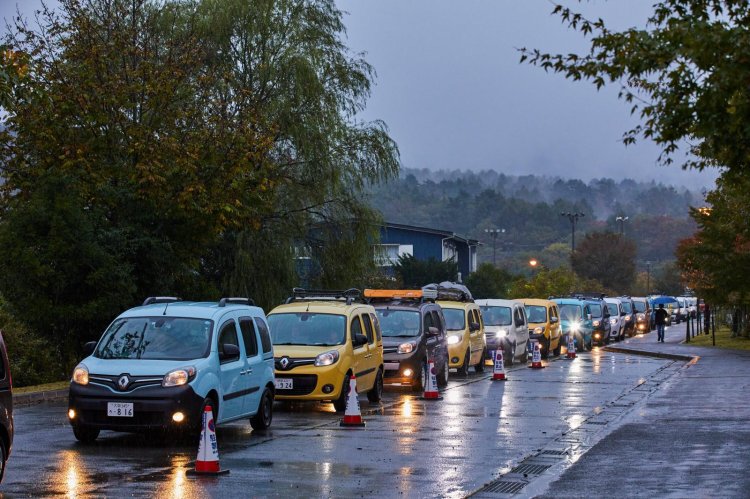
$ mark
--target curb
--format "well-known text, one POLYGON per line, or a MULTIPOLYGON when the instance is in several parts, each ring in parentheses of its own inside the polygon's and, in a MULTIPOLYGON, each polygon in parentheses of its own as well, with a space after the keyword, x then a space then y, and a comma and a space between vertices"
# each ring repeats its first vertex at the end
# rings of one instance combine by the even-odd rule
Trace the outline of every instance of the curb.
POLYGON ((27 393, 13 395, 13 406, 24 406, 47 402, 63 400, 67 399, 69 390, 67 387, 62 389, 27 393))
POLYGON ((616 353, 632 354, 666 359, 682 361, 696 362, 700 357, 696 355, 667 353, 665 352, 655 352, 631 348, 617 347, 612 347, 608 346, 601 348, 605 351, 616 353))

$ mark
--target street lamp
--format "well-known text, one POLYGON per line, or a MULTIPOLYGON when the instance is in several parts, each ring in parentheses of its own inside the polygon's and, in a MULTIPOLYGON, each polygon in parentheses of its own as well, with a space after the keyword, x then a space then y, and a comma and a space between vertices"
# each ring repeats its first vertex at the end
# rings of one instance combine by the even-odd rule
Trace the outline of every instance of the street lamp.
POLYGON ((622 236, 624 233, 624 222, 628 220, 629 218, 628 216, 622 217, 623 216, 618 216, 617 218, 616 216, 616 221, 620 223, 620 235, 622 236))
POLYGON ((505 229, 485 229, 485 233, 488 233, 492 237, 493 245, 493 266, 496 266, 496 241, 499 234, 505 233, 505 229))
POLYGON ((538 261, 535 259, 533 258, 529 260, 529 265, 533 268, 534 268, 538 265, 538 261))
POLYGON ((577 223, 579 218, 586 216, 584 213, 577 212, 573 213, 569 212, 561 212, 560 215, 568 218, 571 224, 572 234, 571 247, 573 253, 575 250, 575 232, 577 223))
POLYGON ((647 282, 646 295, 648 296, 650 293, 650 279, 651 263, 650 261, 646 261, 647 278, 647 282))

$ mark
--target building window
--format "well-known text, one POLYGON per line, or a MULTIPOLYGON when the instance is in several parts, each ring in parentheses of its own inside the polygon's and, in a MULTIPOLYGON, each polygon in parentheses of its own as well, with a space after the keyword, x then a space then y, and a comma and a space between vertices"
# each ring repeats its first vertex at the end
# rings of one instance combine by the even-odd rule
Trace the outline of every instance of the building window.
POLYGON ((447 261, 453 259, 458 261, 458 254, 455 242, 445 239, 447 240, 443 240, 443 247, 442 256, 443 261, 447 261))
POLYGON ((400 256, 405 255, 413 255, 413 245, 385 244, 381 244, 377 245, 374 245, 374 258, 377 266, 386 267, 392 266, 398 262, 400 256))

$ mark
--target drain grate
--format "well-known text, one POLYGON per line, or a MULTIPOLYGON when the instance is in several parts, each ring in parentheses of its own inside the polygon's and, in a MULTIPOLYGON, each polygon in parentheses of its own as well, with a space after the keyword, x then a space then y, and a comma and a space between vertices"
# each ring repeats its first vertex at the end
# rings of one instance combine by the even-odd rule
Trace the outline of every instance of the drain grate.
POLYGON ((606 421, 585 421, 585 424, 600 425, 605 425, 609 423, 606 421))
POLYGON ((541 474, 545 471, 551 467, 551 465, 522 464, 511 470, 511 473, 515 473, 529 475, 537 475, 541 474))
POLYGON ((514 494, 520 491, 527 485, 525 482, 511 481, 499 479, 490 483, 481 490, 480 489, 479 493, 485 492, 500 493, 510 494, 514 494))
POLYGON ((546 455, 558 455, 560 456, 567 455, 567 450, 544 450, 539 454, 546 455))

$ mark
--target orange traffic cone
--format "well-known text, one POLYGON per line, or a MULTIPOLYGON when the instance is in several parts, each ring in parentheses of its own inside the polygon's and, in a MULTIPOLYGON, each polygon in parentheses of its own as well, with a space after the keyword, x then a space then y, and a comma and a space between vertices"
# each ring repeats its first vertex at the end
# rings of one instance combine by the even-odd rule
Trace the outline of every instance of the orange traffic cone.
POLYGON ((202 427, 197 458, 195 464, 195 469, 187 471, 187 475, 202 475, 215 476, 229 473, 229 470, 221 470, 219 462, 217 441, 215 431, 215 427, 213 419, 212 407, 209 404, 205 409, 202 416, 202 427))
POLYGON ((340 423, 340 426, 351 427, 364 427, 365 423, 362 418, 356 388, 356 378, 354 374, 352 374, 349 385, 347 398, 347 402, 344 416, 340 423))
POLYGON ((541 355, 541 345, 538 341, 534 341, 533 344, 532 362, 530 368, 538 369, 546 367, 542 364, 541 355))
POLYGON ((428 362, 428 371, 425 377, 426 382, 425 385, 423 395, 420 399, 425 400, 440 400, 443 398, 440 394, 437 387, 436 372, 433 359, 429 357, 428 362))
POLYGON ((506 375, 504 370, 504 366, 503 349, 496 349, 494 355, 494 359, 493 374, 491 379, 494 381, 499 380, 506 381, 506 375))
POLYGON ((567 347, 567 358, 570 359, 575 359, 576 357, 576 353, 575 342, 572 334, 568 334, 567 347))

